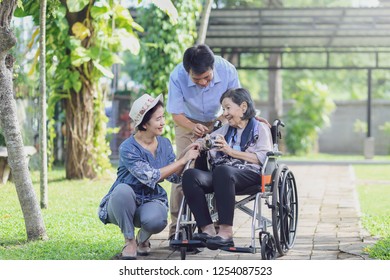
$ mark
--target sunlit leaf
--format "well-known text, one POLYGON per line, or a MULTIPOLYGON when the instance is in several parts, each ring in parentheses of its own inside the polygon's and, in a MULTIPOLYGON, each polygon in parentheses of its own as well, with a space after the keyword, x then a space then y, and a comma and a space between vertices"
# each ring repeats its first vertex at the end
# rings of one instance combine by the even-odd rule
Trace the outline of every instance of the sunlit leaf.
POLYGON ((94 60, 98 60, 100 64, 106 67, 109 67, 114 64, 122 64, 123 60, 116 54, 110 50, 100 48, 96 46, 91 48, 90 49, 90 57, 94 60))
POLYGON ((116 37, 120 38, 120 42, 123 50, 129 50, 132 54, 136 55, 139 53, 140 49, 140 43, 138 38, 134 33, 130 33, 123 29, 116 29, 115 32, 116 37))
POLYGON ((84 40, 85 38, 90 36, 91 34, 90 30, 84 24, 80 22, 76 22, 72 27, 72 31, 76 38, 81 39, 79 40, 84 40))
POLYGON ((103 18, 104 19, 109 19, 110 17, 110 8, 108 6, 96 7, 98 6, 93 6, 91 9, 91 14, 92 18, 97 19, 103 18))
POLYGON ((82 87, 82 82, 79 80, 72 82, 72 86, 73 88, 76 92, 80 92, 80 91, 82 87))
POLYGON ((81 65, 86 62, 90 61, 91 60, 91 56, 90 58, 89 53, 85 48, 81 47, 76 47, 71 53, 71 64, 77 67, 81 65))
POLYGON ((93 61, 93 63, 96 69, 99 71, 105 76, 111 79, 114 78, 114 75, 110 69, 103 66, 96 61, 93 61))
POLYGON ((78 12, 82 10, 89 4, 89 0, 67 0, 67 6, 70 12, 78 12))
POLYGON ((40 49, 39 46, 34 56, 34 60, 33 60, 29 73, 28 71, 28 76, 32 76, 35 72, 36 66, 37 65, 40 52, 40 49))
POLYGON ((134 21, 131 23, 131 26, 136 30, 140 32, 144 32, 144 28, 140 25, 134 21))
POLYGON ((177 10, 173 4, 172 1, 168 0, 151 0, 151 2, 163 11, 168 14, 172 23, 175 24, 178 22, 178 14, 177 10))
POLYGON ((40 32, 40 28, 37 28, 33 33, 30 41, 27 45, 28 49, 31 49, 34 43, 35 39, 39 33, 40 32))

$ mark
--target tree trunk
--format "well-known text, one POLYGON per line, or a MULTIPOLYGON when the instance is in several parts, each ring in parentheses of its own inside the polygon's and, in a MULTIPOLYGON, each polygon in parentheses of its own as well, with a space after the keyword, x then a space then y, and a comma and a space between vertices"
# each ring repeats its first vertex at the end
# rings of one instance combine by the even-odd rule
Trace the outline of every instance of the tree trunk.
POLYGON ((40 204, 41 208, 46 209, 48 206, 47 165, 47 133, 46 102, 46 14, 47 0, 40 0, 40 66, 40 104, 41 112, 40 129, 39 133, 40 137, 40 144, 39 148, 40 160, 40 204))
POLYGON ((0 4, 0 118, 2 127, 7 145, 8 157, 8 163, 11 168, 19 200, 24 217, 27 235, 27 240, 33 240, 46 239, 47 237, 43 220, 36 196, 29 173, 23 142, 16 114, 16 103, 13 96, 13 82, 12 80, 13 58, 9 53, 10 49, 17 43, 14 35, 11 30, 10 25, 17 2, 17 0, 3 0, 0 4))
POLYGON ((209 19, 211 11, 212 3, 213 5, 213 0, 206 0, 205 7, 203 7, 203 8, 198 35, 197 44, 204 44, 205 42, 207 31, 209 19))
MULTIPOLYGON (((95 88, 93 83, 90 79, 91 74, 94 65, 90 62, 86 67, 82 66, 77 68, 72 69, 72 71, 79 71, 82 86, 81 90, 77 92, 73 90, 70 93, 70 98, 65 100, 66 120, 66 156, 65 160, 66 168, 66 179, 96 178, 97 174, 93 167, 93 151, 94 147, 93 142, 95 121, 94 123, 94 104, 95 88)), ((84 9, 76 13, 67 12, 66 17, 70 28, 77 22, 90 22, 90 10, 87 5, 84 9)), ((91 35, 82 41, 83 47, 89 49, 91 35)), ((94 33, 92 26, 88 26, 92 35, 94 33)), ((93 0, 90 5, 94 2, 93 0)))
POLYGON ((93 89, 83 85, 82 90, 78 93, 73 91, 70 98, 65 101, 66 119, 66 179, 96 178, 96 172, 93 170, 91 162, 93 159, 92 155, 93 145, 94 114, 93 109, 93 89))

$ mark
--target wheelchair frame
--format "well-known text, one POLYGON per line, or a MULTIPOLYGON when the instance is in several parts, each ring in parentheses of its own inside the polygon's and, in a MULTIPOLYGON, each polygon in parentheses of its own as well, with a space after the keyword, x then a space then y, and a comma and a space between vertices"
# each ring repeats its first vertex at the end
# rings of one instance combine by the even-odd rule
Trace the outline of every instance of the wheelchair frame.
MULTIPOLYGON (((282 256, 286 254, 294 245, 296 236, 298 217, 298 199, 296 182, 293 174, 285 164, 279 164, 277 159, 283 155, 279 150, 278 141, 281 137, 279 126, 284 126, 284 123, 279 120, 275 120, 271 128, 272 139, 273 143, 273 151, 268 152, 261 174, 261 183, 255 193, 247 195, 243 198, 235 203, 235 207, 252 217, 251 224, 251 239, 249 247, 222 247, 221 250, 239 253, 261 253, 261 257, 266 260, 275 259, 277 255, 282 256), (267 218, 262 215, 262 207, 263 201, 267 208, 271 210, 271 219, 267 218), (254 200, 252 210, 246 204, 254 200), (259 246, 256 246, 256 234, 258 231, 259 246), (268 231, 268 227, 272 227, 272 233, 268 231)), ((192 240, 192 236, 196 228, 196 222, 193 217, 185 198, 184 196, 180 207, 175 235, 169 245, 180 250, 182 261, 186 258, 187 251, 191 248, 199 252, 201 247, 207 247, 204 242, 197 240, 192 240)), ((206 194, 211 217, 214 222, 218 221, 218 214, 212 194, 206 194)), ((190 161, 185 168, 186 170, 190 165, 190 161)))

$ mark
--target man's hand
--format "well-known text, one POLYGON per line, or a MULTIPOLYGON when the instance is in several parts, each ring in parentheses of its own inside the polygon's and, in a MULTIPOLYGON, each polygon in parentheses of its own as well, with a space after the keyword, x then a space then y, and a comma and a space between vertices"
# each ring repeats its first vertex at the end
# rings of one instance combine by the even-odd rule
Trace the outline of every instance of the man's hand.
POLYGON ((175 123, 176 124, 189 130, 194 134, 195 138, 199 138, 204 136, 205 133, 207 133, 208 129, 207 127, 201 124, 197 124, 188 119, 184 114, 173 114, 173 119, 175 123))
POLYGON ((208 128, 205 126, 199 123, 195 124, 192 130, 193 134, 199 138, 204 136, 204 133, 205 135, 208 131, 208 128))
POLYGON ((270 129, 272 127, 270 123, 264 118, 257 116, 256 115, 255 119, 266 124, 270 129))

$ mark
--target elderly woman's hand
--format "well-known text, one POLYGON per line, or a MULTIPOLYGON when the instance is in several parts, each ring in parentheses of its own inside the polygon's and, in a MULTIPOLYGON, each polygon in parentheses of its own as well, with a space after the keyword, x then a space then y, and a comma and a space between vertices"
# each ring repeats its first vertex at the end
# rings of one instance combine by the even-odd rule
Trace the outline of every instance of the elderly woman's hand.
POLYGON ((232 149, 226 141, 223 135, 217 135, 215 139, 215 142, 217 150, 229 155, 232 149))

